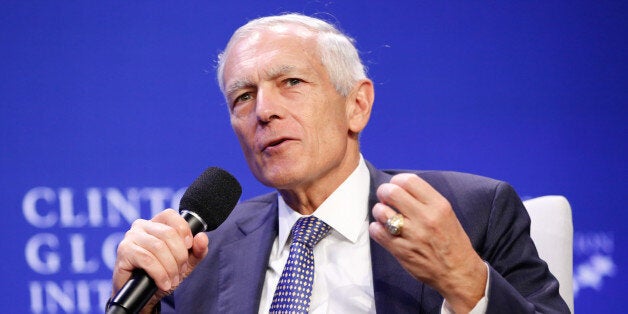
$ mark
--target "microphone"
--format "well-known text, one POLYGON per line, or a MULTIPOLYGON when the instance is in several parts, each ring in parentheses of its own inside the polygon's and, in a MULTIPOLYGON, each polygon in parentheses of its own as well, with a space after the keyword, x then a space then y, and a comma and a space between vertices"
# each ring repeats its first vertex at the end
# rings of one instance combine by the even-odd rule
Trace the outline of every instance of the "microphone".
MULTIPOLYGON (((189 223, 193 236, 200 232, 214 230, 226 219, 237 203, 241 195, 242 189, 237 180, 229 173, 217 167, 209 167, 187 188, 180 202, 179 211, 183 218, 189 223)), ((149 277, 143 269, 136 269, 129 280, 113 298, 106 310, 106 314, 138 313, 156 292, 157 287, 153 279, 149 277)))

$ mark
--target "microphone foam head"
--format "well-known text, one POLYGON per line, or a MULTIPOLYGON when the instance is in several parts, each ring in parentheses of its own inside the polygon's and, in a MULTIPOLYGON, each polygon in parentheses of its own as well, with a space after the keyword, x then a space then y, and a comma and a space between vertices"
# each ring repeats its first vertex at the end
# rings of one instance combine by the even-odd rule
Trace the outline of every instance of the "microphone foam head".
POLYGON ((237 203, 241 195, 242 191, 240 184, 229 172, 217 167, 209 167, 187 188, 180 202, 179 211, 187 210, 195 213, 202 218, 207 225, 207 231, 214 230, 226 219, 237 203))

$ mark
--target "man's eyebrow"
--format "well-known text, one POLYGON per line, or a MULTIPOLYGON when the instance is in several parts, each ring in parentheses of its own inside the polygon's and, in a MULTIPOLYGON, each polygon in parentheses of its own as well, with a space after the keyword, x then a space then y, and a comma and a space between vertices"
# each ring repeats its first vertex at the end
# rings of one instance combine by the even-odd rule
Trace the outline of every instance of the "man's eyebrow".
POLYGON ((297 69, 297 67, 293 65, 282 65, 275 67, 265 71, 266 76, 270 78, 273 78, 293 72, 297 69))
POLYGON ((244 88, 254 86, 253 81, 247 78, 243 78, 245 79, 239 79, 235 81, 227 87, 226 94, 229 95, 239 90, 244 88))

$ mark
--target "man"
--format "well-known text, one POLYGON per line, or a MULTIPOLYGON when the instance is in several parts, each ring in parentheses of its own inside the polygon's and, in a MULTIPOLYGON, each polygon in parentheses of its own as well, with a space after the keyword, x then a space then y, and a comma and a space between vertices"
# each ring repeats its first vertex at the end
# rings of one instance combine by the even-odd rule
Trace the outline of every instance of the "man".
POLYGON ((222 226, 212 232, 192 237, 186 223, 172 209, 162 212, 149 221, 137 220, 120 244, 113 279, 114 294, 127 281, 133 269, 142 268, 154 279, 160 291, 149 302, 145 310, 215 313, 245 313, 274 311, 283 282, 284 264, 292 259, 291 229, 302 216, 314 216, 331 230, 313 248, 314 270, 312 292, 305 297, 306 310, 317 313, 493 312, 569 312, 558 292, 558 283, 538 256, 529 234, 529 219, 516 193, 505 183, 471 175, 447 172, 382 172, 364 160, 360 153, 358 137, 369 120, 374 97, 373 84, 367 77, 352 40, 324 21, 296 14, 257 19, 236 30, 219 60, 218 81, 227 101, 232 125, 240 143, 250 169, 259 181, 278 191, 239 204, 222 226), (176 287, 174 293, 159 301, 176 287))

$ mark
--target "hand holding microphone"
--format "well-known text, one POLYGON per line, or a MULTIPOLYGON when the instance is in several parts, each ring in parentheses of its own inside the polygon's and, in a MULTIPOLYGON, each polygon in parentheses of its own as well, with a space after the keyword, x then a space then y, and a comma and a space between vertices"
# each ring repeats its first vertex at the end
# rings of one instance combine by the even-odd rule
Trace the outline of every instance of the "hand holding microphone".
POLYGON ((115 294, 106 313, 137 313, 147 304, 151 306, 157 303, 163 295, 157 296, 155 292, 173 290, 186 277, 206 255, 208 251, 208 238, 202 231, 209 231, 218 227, 227 217, 236 204, 241 194, 241 188, 236 179, 224 170, 213 167, 208 169, 195 180, 186 191, 180 202, 181 216, 173 210, 167 210, 157 215, 151 220, 137 220, 120 243, 113 276, 113 293, 115 294))

